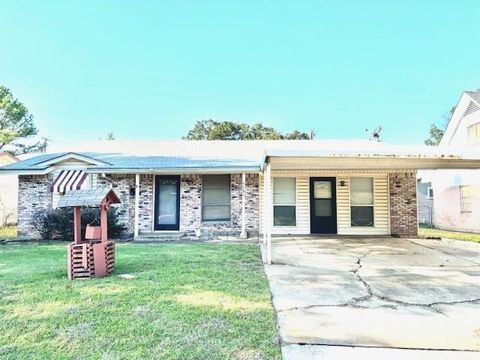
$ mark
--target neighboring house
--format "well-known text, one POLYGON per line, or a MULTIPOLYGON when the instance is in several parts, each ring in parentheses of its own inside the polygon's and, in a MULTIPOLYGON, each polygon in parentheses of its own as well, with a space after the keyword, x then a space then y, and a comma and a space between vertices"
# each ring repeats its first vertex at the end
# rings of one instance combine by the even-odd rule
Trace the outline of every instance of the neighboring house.
POLYGON ((479 166, 480 160, 465 158, 452 153, 441 153, 438 148, 395 146, 369 141, 335 141, 305 140, 301 141, 185 141, 131 142, 113 141, 83 145, 82 152, 67 152, 41 155, 0 169, 0 174, 15 174, 19 176, 19 196, 18 231, 20 236, 37 236, 32 221, 38 213, 52 208, 65 192, 81 188, 110 187, 118 194, 122 202, 119 206, 120 220, 126 228, 126 235, 138 238, 154 236, 188 237, 226 235, 243 236, 257 236, 259 232, 269 239, 271 235, 306 234, 379 235, 417 236, 416 170, 421 169, 474 168, 479 166))
MULTIPOLYGON (((439 228, 451 230, 480 232, 480 169, 475 170, 448 170, 436 171, 432 178, 432 186, 434 194, 434 225, 439 228)), ((444 148, 461 149, 472 154, 480 154, 480 91, 463 93, 448 124, 439 146, 444 148)))
POLYGON ((431 181, 425 181, 420 177, 417 181, 417 190, 418 212, 418 220, 420 224, 433 225, 433 190, 431 181))
MULTIPOLYGON (((18 187, 18 180, 16 175, 9 175, 7 176, 0 176, 0 226, 11 225, 15 223, 17 218, 18 187)), ((0 167, 17 162, 19 160, 14 156, 5 152, 0 152, 0 167)))

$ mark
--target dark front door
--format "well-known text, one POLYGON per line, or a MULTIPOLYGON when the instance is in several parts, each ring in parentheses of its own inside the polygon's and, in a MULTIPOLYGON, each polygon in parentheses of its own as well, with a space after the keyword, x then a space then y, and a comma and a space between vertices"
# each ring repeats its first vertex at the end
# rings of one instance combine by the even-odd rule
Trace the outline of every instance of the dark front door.
POLYGON ((180 196, 180 176, 162 176, 155 176, 155 207, 154 214, 155 218, 154 225, 154 230, 179 230, 180 196))
POLYGON ((337 234, 336 200, 336 179, 333 177, 312 177, 310 180, 310 214, 311 234, 337 234))

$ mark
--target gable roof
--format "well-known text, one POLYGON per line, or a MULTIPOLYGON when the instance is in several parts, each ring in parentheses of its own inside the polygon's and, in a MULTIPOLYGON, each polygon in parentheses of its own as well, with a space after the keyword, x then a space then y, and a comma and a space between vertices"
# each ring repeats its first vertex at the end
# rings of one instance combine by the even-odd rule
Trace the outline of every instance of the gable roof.
POLYGON ((476 90, 478 91, 466 91, 465 93, 470 96, 470 98, 474 101, 480 106, 480 90, 476 90))
POLYGON ((461 96, 449 121, 443 135, 439 145, 442 146, 449 146, 458 128, 463 117, 475 111, 477 107, 480 107, 480 91, 465 91, 461 96))
POLYGON ((96 189, 82 190, 75 190, 66 192, 64 196, 59 199, 58 207, 64 207, 87 206, 100 206, 105 199, 111 203, 120 203, 120 200, 116 194, 112 189, 106 188, 94 188, 96 189))

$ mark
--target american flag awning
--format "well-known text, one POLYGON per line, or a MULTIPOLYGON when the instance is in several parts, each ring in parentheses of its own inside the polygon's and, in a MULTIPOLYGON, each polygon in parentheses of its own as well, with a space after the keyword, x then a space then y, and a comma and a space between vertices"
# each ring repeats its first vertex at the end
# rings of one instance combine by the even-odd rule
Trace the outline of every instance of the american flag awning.
POLYGON ((55 193, 64 193, 70 190, 80 190, 82 185, 86 178, 88 174, 81 170, 62 170, 51 185, 51 191, 55 193))

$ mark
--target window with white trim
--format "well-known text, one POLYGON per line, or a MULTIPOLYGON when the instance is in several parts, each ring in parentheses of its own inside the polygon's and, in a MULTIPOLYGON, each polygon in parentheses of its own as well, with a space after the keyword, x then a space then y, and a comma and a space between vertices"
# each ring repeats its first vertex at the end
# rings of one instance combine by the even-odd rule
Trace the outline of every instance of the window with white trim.
POLYGON ((202 221, 230 221, 231 216, 230 175, 204 175, 203 178, 202 201, 202 221))
POLYGON ((467 132, 468 144, 475 144, 480 142, 480 123, 476 123, 472 125, 471 125, 467 128, 467 132))
POLYGON ((273 192, 274 190, 273 199, 274 226, 296 226, 296 179, 293 177, 277 177, 273 179, 273 192))
POLYGON ((371 177, 352 177, 350 180, 350 199, 351 221, 351 227, 374 227, 374 193, 373 189, 374 179, 371 177))
POLYGON ((427 196, 429 199, 433 199, 433 189, 432 187, 428 187, 427 190, 427 196))
POLYGON ((472 200, 473 194, 472 187, 468 185, 461 185, 463 186, 459 186, 460 198, 460 209, 461 213, 471 213, 472 211, 472 200))

